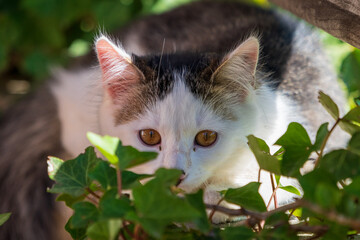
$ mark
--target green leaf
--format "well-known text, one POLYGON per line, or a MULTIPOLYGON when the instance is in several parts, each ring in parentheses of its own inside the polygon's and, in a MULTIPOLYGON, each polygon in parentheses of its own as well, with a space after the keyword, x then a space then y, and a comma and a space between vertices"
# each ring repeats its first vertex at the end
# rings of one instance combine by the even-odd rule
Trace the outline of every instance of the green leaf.
POLYGON ((73 204, 77 202, 81 201, 86 197, 83 195, 76 197, 71 196, 73 195, 65 194, 60 194, 56 199, 56 201, 64 201, 65 203, 68 207, 72 207, 73 204))
POLYGON ((221 239, 226 240, 235 240, 233 239, 249 240, 253 239, 257 236, 256 235, 250 228, 242 226, 238 226, 240 227, 229 227, 224 230, 220 232, 221 239))
POLYGON ((304 198, 309 200, 313 202, 317 202, 316 192, 318 184, 323 183, 333 186, 336 186, 337 181, 334 179, 333 175, 328 172, 325 170, 317 168, 303 176, 302 176, 298 179, 304 192, 304 198))
POLYGON ((146 178, 152 177, 154 175, 144 174, 137 174, 133 172, 129 171, 123 170, 121 174, 122 180, 122 188, 125 189, 131 189, 137 186, 141 185, 139 181, 146 178))
POLYGON ((133 214, 128 214, 127 219, 140 222, 146 232, 159 239, 166 226, 174 222, 187 222, 195 221, 201 217, 202 213, 191 205, 186 199, 179 198, 175 194, 171 192, 170 187, 174 185, 178 180, 181 174, 181 170, 171 169, 157 169, 155 174, 155 178, 146 183, 145 185, 137 187, 133 189, 134 204, 139 218, 133 214))
POLYGON ((97 158, 93 147, 89 147, 85 150, 85 154, 80 154, 76 159, 65 161, 60 167, 54 177, 56 182, 52 188, 49 191, 53 193, 66 193, 71 195, 75 197, 79 196, 85 193, 85 189, 90 186, 91 180, 88 176, 89 173, 99 161, 103 161, 101 159, 97 158))
POLYGON ((75 228, 82 228, 86 227, 89 223, 94 222, 98 219, 99 215, 99 211, 95 205, 89 202, 78 202, 74 204, 73 205, 74 213, 72 217, 71 226, 75 228))
POLYGON ((357 106, 355 107, 348 112, 342 119, 343 120, 352 121, 358 123, 360 123, 360 106, 357 106))
POLYGON ((356 132, 352 137, 348 144, 348 150, 353 153, 360 155, 360 132, 356 132))
POLYGON ((306 131, 302 125, 293 121, 289 125, 287 130, 284 135, 279 138, 275 144, 280 145, 285 149, 285 154, 284 152, 283 158, 281 162, 281 169, 282 175, 293 177, 296 177, 300 175, 299 170, 304 164, 308 159, 312 151, 313 146, 309 137, 306 131))
POLYGON ((118 158, 115 153, 117 148, 119 144, 121 144, 119 139, 114 137, 108 136, 101 136, 91 132, 88 132, 87 135, 88 140, 108 159, 111 164, 117 165, 118 161, 118 158))
POLYGON ((192 206, 200 212, 201 216, 193 221, 197 228, 204 233, 205 233, 209 232, 210 228, 210 223, 208 219, 208 217, 206 213, 206 209, 205 205, 203 201, 203 192, 204 191, 200 190, 196 193, 190 194, 186 194, 185 197, 186 199, 190 204, 192 206))
POLYGON ((111 220, 99 221, 94 223, 89 226, 86 233, 87 233, 88 237, 93 240, 112 240, 116 239, 117 236, 122 225, 122 221, 117 219, 109 219, 111 220))
POLYGON ((64 161, 59 158, 50 156, 49 155, 47 163, 48 165, 48 174, 50 179, 54 180, 54 177, 56 173, 60 167, 63 163, 64 161))
POLYGON ((339 118, 339 111, 338 107, 334 101, 327 95, 321 91, 319 91, 319 95, 318 97, 319 101, 330 115, 336 120, 339 118))
POLYGON ((107 162, 103 161, 99 161, 93 169, 93 170, 89 172, 89 175, 90 179, 98 181, 101 185, 103 189, 107 190, 113 187, 117 188, 117 179, 116 170, 112 167, 107 162))
POLYGON ((321 183, 317 184, 315 194, 316 202, 320 205, 325 208, 333 208, 337 206, 340 203, 342 195, 338 188, 336 186, 325 183, 319 182, 321 183))
POLYGON ((272 173, 274 173, 278 175, 281 175, 280 167, 280 163, 278 159, 274 156, 271 156, 269 148, 265 141, 252 135, 248 135, 250 136, 247 136, 248 142, 248 144, 250 148, 254 154, 259 165, 261 169, 266 170, 272 173))
POLYGON ((71 237, 75 240, 82 240, 86 238, 86 228, 74 228, 71 224, 72 218, 74 217, 70 217, 68 221, 65 226, 65 230, 70 233, 71 237))
POLYGON ((319 128, 317 132, 316 139, 314 145, 315 150, 320 150, 323 143, 325 139, 325 138, 329 132, 328 129, 328 124, 330 123, 323 123, 319 128))
POLYGON ((260 188, 260 183, 258 182, 251 182, 246 185, 240 188, 232 189, 228 189, 225 194, 224 199, 228 202, 233 203, 245 208, 246 209, 258 211, 266 211, 266 207, 264 202, 261 196, 258 192, 259 186, 260 188))
POLYGON ((360 175, 360 156, 344 149, 339 149, 341 150, 336 150, 329 153, 325 155, 320 163, 319 167, 324 170, 332 174, 336 179, 336 180, 340 180, 353 177, 360 175))
POLYGON ((344 81, 348 88, 349 92, 352 92, 360 89, 360 50, 356 48, 353 52, 349 53, 342 63, 341 68, 341 74, 344 81))
POLYGON ((2 225, 10 218, 11 214, 12 213, 3 213, 1 214, 0 215, 0 227, 2 225))
POLYGON ((129 211, 133 211, 134 210, 132 206, 131 205, 131 201, 126 197, 121 197, 120 199, 118 198, 117 189, 112 189, 108 191, 107 191, 101 199, 99 205, 99 206, 101 213, 101 217, 102 219, 107 218, 121 218, 125 216, 129 211))
POLYGON ((121 146, 121 142, 116 150, 116 155, 119 159, 118 166, 120 169, 124 169, 133 167, 137 165, 142 164, 146 162, 154 159, 158 156, 156 152, 141 152, 134 148, 130 146, 121 146))
POLYGON ((339 124, 340 127, 345 131, 351 134, 353 134, 358 131, 360 131, 360 106, 357 106, 348 112, 341 120, 339 124))
POLYGON ((360 198, 360 176, 355 177, 352 181, 352 183, 344 187, 344 191, 348 193, 349 194, 353 195, 360 198))
POLYGON ((289 185, 287 186, 279 186, 279 188, 288 192, 295 194, 299 196, 301 196, 301 194, 299 190, 293 186, 289 185))

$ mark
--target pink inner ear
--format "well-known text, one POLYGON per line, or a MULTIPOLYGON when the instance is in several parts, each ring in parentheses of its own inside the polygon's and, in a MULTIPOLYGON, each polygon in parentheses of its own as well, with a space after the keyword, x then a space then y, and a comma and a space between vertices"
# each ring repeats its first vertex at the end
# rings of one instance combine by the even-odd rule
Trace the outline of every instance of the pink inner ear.
POLYGON ((117 102, 131 93, 134 84, 138 82, 140 78, 139 71, 131 62, 130 57, 121 49, 116 49, 117 47, 112 45, 108 40, 104 39, 99 39, 96 44, 97 53, 101 69, 103 74, 102 77, 104 85, 114 102, 117 102))

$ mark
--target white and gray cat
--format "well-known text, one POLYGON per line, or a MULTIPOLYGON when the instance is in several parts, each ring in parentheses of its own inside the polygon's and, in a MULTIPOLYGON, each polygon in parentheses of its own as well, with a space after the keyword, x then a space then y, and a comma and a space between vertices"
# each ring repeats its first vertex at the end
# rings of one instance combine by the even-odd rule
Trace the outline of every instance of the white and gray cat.
MULTIPOLYGON (((301 122, 313 134, 321 123, 330 120, 317 101, 317 92, 320 88, 335 98, 339 104, 344 103, 342 92, 338 86, 335 75, 316 37, 309 28, 293 19, 276 12, 236 3, 197 2, 160 15, 142 18, 116 34, 122 45, 101 34, 96 40, 95 47, 100 67, 83 66, 67 70, 57 70, 48 88, 42 89, 26 102, 18 104, 1 122, 0 138, 7 140, 0 145, 0 192, 7 194, 0 201, 0 211, 14 211, 12 219, 0 232, 7 239, 55 239, 54 223, 58 210, 52 197, 46 193, 46 188, 50 183, 46 174, 46 155, 77 156, 89 143, 86 138, 87 131, 119 137, 125 145, 131 145, 141 150, 159 152, 157 159, 134 170, 148 174, 160 167, 179 168, 185 173, 179 186, 189 192, 204 188, 206 202, 216 203, 218 199, 217 191, 232 187, 239 187, 251 181, 257 181, 258 171, 257 163, 247 146, 246 135, 253 134, 271 144, 284 133, 289 123, 293 121, 301 122), (22 144, 20 149, 9 151, 22 144), (18 128, 25 130, 13 133, 18 128)), ((268 174, 262 174, 260 193, 267 202, 271 193, 270 178, 268 174)), ((291 200, 292 194, 279 191, 278 200, 283 203, 291 200)), ((218 215, 215 221, 225 221, 224 215, 218 215)), ((283 179, 292 184, 297 184, 289 179, 283 179)))

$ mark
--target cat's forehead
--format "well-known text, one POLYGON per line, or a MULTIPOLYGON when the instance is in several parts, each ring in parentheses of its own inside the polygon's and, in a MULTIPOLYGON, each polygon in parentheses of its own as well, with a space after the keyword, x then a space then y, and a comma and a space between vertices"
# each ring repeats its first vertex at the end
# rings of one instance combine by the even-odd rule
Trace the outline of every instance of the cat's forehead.
MULTIPOLYGON (((222 56, 218 54, 213 54, 209 53, 205 54, 167 54, 156 56, 132 56, 133 63, 142 73, 144 77, 140 81, 137 92, 141 92, 136 99, 129 100, 127 105, 122 108, 117 114, 117 123, 127 122, 133 119, 141 117, 145 110, 157 103, 163 100, 170 95, 176 94, 177 90, 180 82, 194 98, 200 101, 206 107, 212 109, 213 112, 223 119, 232 120, 236 119, 231 108, 233 104, 229 102, 233 90, 229 89, 220 79, 215 80, 212 76, 221 63, 222 56)), ((177 101, 181 101, 180 97, 177 101)))
POLYGON ((211 78, 212 74, 219 65, 221 59, 220 55, 211 53, 178 53, 174 54, 168 54, 140 57, 134 56, 134 63, 145 75, 144 84, 150 85, 156 92, 157 98, 162 99, 173 90, 175 81, 182 80, 192 93, 199 97, 203 97, 211 84, 211 78), (177 73, 181 73, 182 75, 181 79, 177 78, 177 73))

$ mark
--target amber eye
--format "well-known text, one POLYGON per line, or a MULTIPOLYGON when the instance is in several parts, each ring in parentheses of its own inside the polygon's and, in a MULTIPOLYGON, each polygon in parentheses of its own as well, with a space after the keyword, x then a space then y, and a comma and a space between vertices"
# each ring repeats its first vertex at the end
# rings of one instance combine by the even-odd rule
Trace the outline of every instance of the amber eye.
POLYGON ((210 146, 215 143, 215 142, 217 138, 217 132, 209 130, 203 130, 198 133, 195 138, 195 142, 198 146, 199 145, 203 147, 207 147, 210 146))
POLYGON ((152 129, 144 129, 139 131, 139 136, 143 143, 144 143, 147 145, 153 146, 159 144, 161 141, 161 137, 159 133, 156 130, 152 129))

